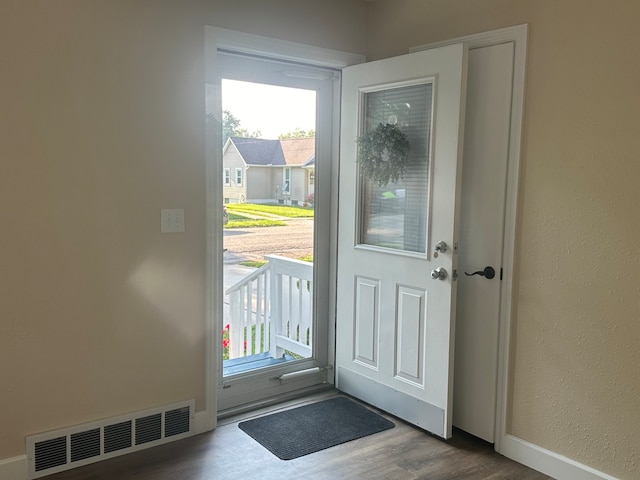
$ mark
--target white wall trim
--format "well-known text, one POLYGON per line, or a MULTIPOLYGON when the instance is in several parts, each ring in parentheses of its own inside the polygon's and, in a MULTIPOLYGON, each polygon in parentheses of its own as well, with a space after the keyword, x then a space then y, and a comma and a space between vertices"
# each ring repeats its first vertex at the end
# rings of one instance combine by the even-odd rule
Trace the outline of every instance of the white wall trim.
POLYGON ((501 453, 509 458, 552 477, 561 480, 617 480, 617 478, 604 473, 551 451, 530 443, 512 435, 507 434, 502 438, 501 453))
POLYGON ((323 48, 305 44, 291 42, 278 39, 240 32, 217 27, 207 26, 207 34, 214 38, 218 49, 228 49, 240 53, 263 56, 273 59, 285 60, 289 62, 297 62, 317 66, 340 69, 348 65, 361 63, 365 60, 362 55, 323 48))
POLYGON ((210 415, 208 410, 202 410, 204 411, 199 411, 195 413, 194 420, 194 430, 193 434, 197 435, 211 430, 210 423, 210 415))
POLYGON ((0 479, 5 480, 27 480, 27 455, 21 455, 14 457, 0 460, 0 479))

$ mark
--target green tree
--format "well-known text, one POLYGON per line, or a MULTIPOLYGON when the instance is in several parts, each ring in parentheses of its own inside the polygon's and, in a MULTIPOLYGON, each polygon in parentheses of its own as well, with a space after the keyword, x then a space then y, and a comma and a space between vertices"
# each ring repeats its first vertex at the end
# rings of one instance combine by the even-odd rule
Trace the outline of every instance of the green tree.
POLYGON ((297 128, 292 131, 279 135, 278 137, 280 140, 285 139, 302 138, 315 137, 315 130, 311 129, 308 131, 303 130, 299 128, 297 128))
POLYGON ((257 138, 261 136, 261 132, 257 130, 253 132, 249 132, 246 128, 241 128, 241 121, 226 109, 223 113, 223 144, 226 143, 227 139, 231 136, 247 138, 257 138))
POLYGON ((226 142, 230 136, 241 136, 236 134, 240 127, 240 120, 236 117, 229 111, 225 110, 223 113, 223 146, 226 142))
MULTIPOLYGON (((245 128, 241 128, 241 121, 226 109, 223 113, 222 131, 223 139, 223 146, 230 136, 249 138, 256 138, 261 137, 262 133, 258 130, 250 132, 245 128)), ((219 124, 216 120, 214 114, 207 114, 206 118, 206 122, 208 126, 214 127, 219 124)))

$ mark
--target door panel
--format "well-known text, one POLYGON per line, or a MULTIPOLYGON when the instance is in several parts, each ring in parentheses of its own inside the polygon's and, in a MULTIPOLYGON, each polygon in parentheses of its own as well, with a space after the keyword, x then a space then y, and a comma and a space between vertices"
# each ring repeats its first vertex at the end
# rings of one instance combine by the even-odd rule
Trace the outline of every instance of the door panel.
POLYGON ((355 297, 356 310, 354 315, 355 329, 354 360, 375 369, 378 369, 378 348, 377 350, 379 323, 378 309, 377 307, 379 299, 379 281, 366 278, 356 278, 355 297))
POLYGON ((457 303, 454 402, 454 425, 491 443, 495 442, 496 395, 500 306, 500 269, 502 265, 505 206, 511 113, 514 59, 514 44, 511 42, 473 49, 469 53, 469 64, 466 115, 464 165, 462 180, 460 244, 460 272, 457 303), (490 280, 477 276, 467 277, 463 272, 474 272, 489 265, 495 268, 497 276, 490 280))
POLYGON ((454 273, 457 267, 457 229, 463 116, 466 80, 466 49, 462 44, 445 47, 347 68, 343 73, 342 127, 340 157, 340 203, 338 255, 337 332, 337 387, 446 439, 451 436, 452 368, 456 286, 454 273), (409 140, 410 146, 407 166, 403 177, 383 185, 364 176, 357 163, 356 138, 376 126, 376 122, 396 125, 409 140), (443 268, 448 274, 444 279, 432 279, 431 270, 443 268), (443 241, 449 247, 436 253, 436 243, 443 241))
POLYGON ((396 370, 396 377, 423 387, 424 383, 423 355, 424 347, 424 318, 426 295, 426 291, 403 286, 398 287, 398 313, 396 321, 397 340, 395 356, 396 370))

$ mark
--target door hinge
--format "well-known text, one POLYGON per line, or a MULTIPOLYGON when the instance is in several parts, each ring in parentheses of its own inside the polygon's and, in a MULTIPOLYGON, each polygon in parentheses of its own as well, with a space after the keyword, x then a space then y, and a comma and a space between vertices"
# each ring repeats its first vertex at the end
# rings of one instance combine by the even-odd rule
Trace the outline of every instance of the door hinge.
POLYGON ((452 273, 452 281, 457 281, 458 273, 457 274, 457 269, 454 269, 452 273))

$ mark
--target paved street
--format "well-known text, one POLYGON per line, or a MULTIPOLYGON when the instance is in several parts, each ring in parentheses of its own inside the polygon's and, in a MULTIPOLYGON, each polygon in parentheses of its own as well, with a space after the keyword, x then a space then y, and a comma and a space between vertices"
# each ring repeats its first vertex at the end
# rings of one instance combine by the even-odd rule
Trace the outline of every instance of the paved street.
POLYGON ((238 229, 224 229, 224 246, 227 250, 224 254, 224 264, 233 264, 246 260, 262 260, 265 255, 273 254, 293 258, 299 258, 313 254, 313 219, 286 219, 287 226, 267 227, 257 227, 238 229))
POLYGON ((286 226, 270 227, 256 227, 240 229, 224 229, 224 269, 223 280, 225 293, 224 298, 223 316, 225 325, 232 322, 229 308, 229 298, 226 294, 227 290, 253 272, 256 268, 240 265, 239 262, 247 260, 262 260, 265 255, 273 254, 296 259, 313 254, 313 219, 281 219, 288 224, 286 226))

